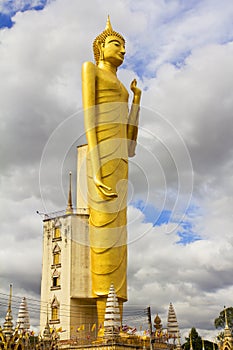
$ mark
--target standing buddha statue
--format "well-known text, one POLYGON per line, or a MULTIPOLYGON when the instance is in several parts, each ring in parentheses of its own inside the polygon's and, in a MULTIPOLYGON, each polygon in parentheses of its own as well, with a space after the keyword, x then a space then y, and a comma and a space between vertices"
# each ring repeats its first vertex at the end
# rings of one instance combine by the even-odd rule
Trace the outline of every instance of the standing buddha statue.
POLYGON ((137 86, 136 78, 131 83, 130 88, 133 94, 132 106, 129 113, 128 102, 129 95, 127 90, 117 77, 117 69, 123 63, 125 54, 125 41, 121 34, 114 31, 108 18, 105 30, 94 40, 93 47, 96 64, 85 62, 82 68, 82 89, 85 129, 88 146, 87 164, 88 202, 90 213, 89 223, 91 258, 92 292, 97 301, 98 323, 103 326, 107 295, 111 284, 115 286, 122 317, 123 302, 127 300, 127 219, 128 157, 134 156, 138 130, 138 120, 141 91, 137 86))

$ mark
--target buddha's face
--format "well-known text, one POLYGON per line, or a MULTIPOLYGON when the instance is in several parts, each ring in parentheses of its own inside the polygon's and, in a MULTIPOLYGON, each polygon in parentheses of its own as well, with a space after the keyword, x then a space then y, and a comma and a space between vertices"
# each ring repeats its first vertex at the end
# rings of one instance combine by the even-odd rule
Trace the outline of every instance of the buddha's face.
POLYGON ((108 62, 117 67, 121 65, 122 64, 124 60, 125 50, 125 45, 124 41, 120 38, 116 36, 108 36, 105 40, 105 46, 101 48, 102 50, 103 56, 103 60, 108 62))

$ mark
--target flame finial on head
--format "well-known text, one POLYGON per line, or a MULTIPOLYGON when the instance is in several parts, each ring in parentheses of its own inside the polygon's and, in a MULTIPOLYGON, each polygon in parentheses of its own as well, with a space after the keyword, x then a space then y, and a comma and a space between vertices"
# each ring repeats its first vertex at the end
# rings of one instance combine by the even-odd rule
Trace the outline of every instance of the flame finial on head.
POLYGON ((113 29, 111 25, 110 18, 110 17, 108 14, 106 26, 105 29, 105 31, 113 31, 113 29))
POLYGON ((94 56, 96 63, 97 64, 98 64, 100 59, 100 55, 99 44, 105 44, 105 41, 108 36, 114 36, 119 37, 125 44, 125 40, 121 34, 113 30, 110 20, 110 16, 108 15, 106 26, 104 31, 96 37, 93 43, 93 48, 94 56))

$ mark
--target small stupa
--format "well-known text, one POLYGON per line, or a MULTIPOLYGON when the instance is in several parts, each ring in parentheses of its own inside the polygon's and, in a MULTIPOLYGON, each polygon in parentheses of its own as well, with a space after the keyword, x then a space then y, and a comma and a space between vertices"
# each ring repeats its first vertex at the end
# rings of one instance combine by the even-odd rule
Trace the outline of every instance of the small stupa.
POLYGON ((17 323, 18 328, 20 332, 25 332, 29 331, 30 327, 29 313, 28 311, 27 302, 25 297, 23 297, 22 302, 21 302, 18 314, 17 323))
POLYGON ((155 331, 160 331, 162 330, 162 326, 161 319, 158 314, 157 314, 155 318, 154 319, 154 328, 157 330, 155 331))
POLYGON ((175 340, 174 341, 174 343, 176 339, 180 338, 179 331, 179 326, 177 320, 176 314, 173 306, 172 303, 170 303, 168 312, 167 327, 168 338, 171 339, 175 340))
POLYGON ((105 317, 104 322, 104 334, 105 338, 113 338, 118 336, 119 335, 121 323, 120 318, 120 311, 119 307, 118 298, 116 294, 115 289, 113 284, 111 284, 109 292, 106 303, 105 317))

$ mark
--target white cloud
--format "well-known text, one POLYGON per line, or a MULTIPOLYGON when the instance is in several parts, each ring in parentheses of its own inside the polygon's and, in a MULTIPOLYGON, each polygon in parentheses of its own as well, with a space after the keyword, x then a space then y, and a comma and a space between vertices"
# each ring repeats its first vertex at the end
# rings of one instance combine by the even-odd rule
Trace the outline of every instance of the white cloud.
MULTIPOLYGON (((190 328, 193 326, 210 331, 213 330, 213 321, 218 315, 224 304, 231 305, 231 297, 232 289, 231 272, 233 263, 232 252, 232 237, 221 232, 221 239, 212 240, 211 236, 207 239, 194 242, 186 246, 176 244, 177 239, 176 230, 167 235, 167 227, 161 226, 148 229, 148 224, 141 223, 137 222, 137 230, 134 237, 139 233, 147 230, 147 233, 141 238, 129 245, 129 304, 137 306, 140 305, 151 305, 152 311, 154 315, 159 312, 165 324, 167 315, 168 305, 170 301, 174 304, 181 328, 190 328), (205 310, 200 317, 200 310, 205 310)), ((136 208, 129 212, 129 217, 137 215, 136 208)))

